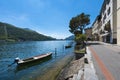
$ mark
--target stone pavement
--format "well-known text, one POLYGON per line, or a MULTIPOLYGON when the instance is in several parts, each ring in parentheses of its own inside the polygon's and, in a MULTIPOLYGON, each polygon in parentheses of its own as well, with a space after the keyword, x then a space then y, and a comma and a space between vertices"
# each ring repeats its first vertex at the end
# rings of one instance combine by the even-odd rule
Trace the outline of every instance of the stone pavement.
POLYGON ((97 77, 95 69, 93 63, 92 59, 91 52, 87 46, 87 54, 85 54, 85 57, 88 61, 88 63, 85 63, 84 68, 84 80, 98 80, 98 77, 97 77))

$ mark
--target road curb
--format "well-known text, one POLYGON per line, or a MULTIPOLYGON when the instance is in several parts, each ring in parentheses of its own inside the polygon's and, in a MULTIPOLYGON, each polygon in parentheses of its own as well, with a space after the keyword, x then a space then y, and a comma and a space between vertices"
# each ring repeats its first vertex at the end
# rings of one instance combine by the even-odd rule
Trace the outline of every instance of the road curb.
POLYGON ((98 77, 97 77, 95 69, 93 63, 91 55, 91 52, 87 46, 87 50, 86 48, 87 52, 87 54, 85 54, 85 58, 87 58, 88 62, 89 63, 85 63, 84 68, 84 80, 98 80, 98 77))

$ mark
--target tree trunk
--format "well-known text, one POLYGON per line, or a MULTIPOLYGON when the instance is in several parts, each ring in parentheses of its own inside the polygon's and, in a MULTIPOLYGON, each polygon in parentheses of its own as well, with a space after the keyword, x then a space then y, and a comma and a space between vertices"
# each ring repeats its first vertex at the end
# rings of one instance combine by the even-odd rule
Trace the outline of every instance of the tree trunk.
POLYGON ((83 30, 85 29, 81 29, 83 31, 81 31, 83 35, 84 31, 83 30))

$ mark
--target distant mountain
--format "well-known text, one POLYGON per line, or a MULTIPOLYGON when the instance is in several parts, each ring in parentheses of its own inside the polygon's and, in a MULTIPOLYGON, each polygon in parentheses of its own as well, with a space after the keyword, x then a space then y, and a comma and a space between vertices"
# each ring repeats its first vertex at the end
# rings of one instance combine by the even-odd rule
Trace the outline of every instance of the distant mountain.
POLYGON ((4 23, 0 22, 0 40, 4 40, 9 39, 17 41, 34 41, 49 40, 54 40, 56 39, 48 36, 46 36, 42 34, 37 33, 37 32, 32 30, 28 28, 22 29, 24 28, 19 28, 13 25, 6 23, 4 23))
POLYGON ((64 39, 67 40, 75 40, 73 39, 75 38, 73 34, 72 36, 70 36, 64 39))

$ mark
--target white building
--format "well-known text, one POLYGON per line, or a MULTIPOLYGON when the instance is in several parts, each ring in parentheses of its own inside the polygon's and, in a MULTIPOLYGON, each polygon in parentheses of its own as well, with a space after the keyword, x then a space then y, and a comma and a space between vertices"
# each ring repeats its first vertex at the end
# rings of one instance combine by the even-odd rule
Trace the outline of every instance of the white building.
POLYGON ((117 44, 120 45, 120 0, 117 0, 117 44))
POLYGON ((99 22, 97 22, 98 20, 97 18, 93 24, 93 32, 97 32, 98 36, 100 41, 111 43, 120 44, 120 35, 119 37, 120 33, 120 22, 119 24, 120 20, 120 0, 104 0, 103 4, 100 11, 99 22), (98 30, 94 31, 95 27, 96 29, 98 30), (97 23, 95 26, 96 21, 97 23))

